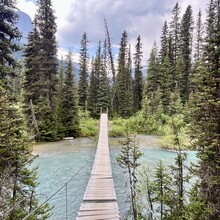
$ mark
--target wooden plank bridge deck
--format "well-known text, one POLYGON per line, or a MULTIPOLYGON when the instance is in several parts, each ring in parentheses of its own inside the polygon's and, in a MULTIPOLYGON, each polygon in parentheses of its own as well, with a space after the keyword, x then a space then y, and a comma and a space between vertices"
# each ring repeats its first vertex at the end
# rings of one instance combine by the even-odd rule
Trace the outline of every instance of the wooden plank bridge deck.
POLYGON ((112 175, 111 165, 109 152, 108 133, 108 125, 107 127, 108 119, 107 114, 102 113, 100 119, 100 129, 98 143, 97 147, 96 154, 92 170, 90 179, 88 183, 86 191, 83 198, 83 201, 78 212, 77 220, 118 220, 120 219, 115 190, 112 175))

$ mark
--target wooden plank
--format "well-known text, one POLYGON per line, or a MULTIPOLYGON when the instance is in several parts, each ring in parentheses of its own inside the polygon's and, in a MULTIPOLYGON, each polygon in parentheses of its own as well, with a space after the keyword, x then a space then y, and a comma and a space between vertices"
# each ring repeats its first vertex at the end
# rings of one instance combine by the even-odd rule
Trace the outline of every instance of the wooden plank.
POLYGON ((114 210, 93 210, 91 211, 79 211, 78 215, 79 217, 82 216, 92 216, 96 215, 94 216, 101 215, 113 215, 111 214, 115 215, 119 215, 119 213, 114 210))
POLYGON ((76 220, 119 220, 120 218, 120 216, 118 215, 102 215, 98 216, 84 216, 76 217, 76 220))
POLYGON ((100 210, 105 209, 107 210, 112 209, 116 209, 117 207, 117 203, 115 202, 110 202, 106 203, 82 203, 80 207, 80 210, 100 210))
POLYGON ((95 159, 94 158, 94 163, 92 168, 90 180, 89 181, 83 198, 83 202, 80 207, 77 218, 75 219, 82 220, 101 220, 105 219, 118 220, 120 219, 119 212, 112 175, 111 163, 110 159, 108 137, 107 114, 102 114, 100 120, 100 130, 95 159))

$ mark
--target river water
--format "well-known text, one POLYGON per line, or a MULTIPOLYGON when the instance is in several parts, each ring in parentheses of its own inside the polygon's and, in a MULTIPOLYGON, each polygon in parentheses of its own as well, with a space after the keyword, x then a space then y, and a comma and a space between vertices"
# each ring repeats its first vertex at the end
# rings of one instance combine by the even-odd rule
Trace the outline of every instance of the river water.
MULTIPOLYGON (((39 144, 34 147, 34 154, 40 155, 34 161, 33 165, 38 167, 38 177, 39 185, 37 189, 38 196, 41 203, 48 199, 48 203, 53 207, 53 215, 49 218, 50 220, 75 219, 85 191, 89 178, 95 154, 96 146, 96 138, 79 138, 72 140, 64 140, 59 142, 39 144)), ((159 148, 158 137, 152 136, 139 135, 138 138, 143 155, 141 159, 141 163, 152 168, 161 160, 167 165, 172 164, 177 153, 165 150, 159 148)), ((126 176, 118 165, 116 159, 120 152, 121 147, 118 142, 119 138, 110 138, 110 150, 113 175, 117 198, 121 217, 123 220, 129 207, 125 202, 127 196, 125 184, 126 182, 126 176)), ((188 151, 188 160, 194 162, 196 161, 196 153, 192 151, 188 151)))

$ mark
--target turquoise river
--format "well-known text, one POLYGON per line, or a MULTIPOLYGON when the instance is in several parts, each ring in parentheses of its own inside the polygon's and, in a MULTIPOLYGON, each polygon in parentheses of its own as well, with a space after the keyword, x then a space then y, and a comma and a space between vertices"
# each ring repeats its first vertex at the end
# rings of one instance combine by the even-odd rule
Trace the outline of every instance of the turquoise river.
MULTIPOLYGON (((37 189, 37 193, 41 203, 50 198, 54 194, 55 194, 48 202, 53 208, 50 220, 75 219, 85 191, 94 159, 96 147, 96 142, 95 138, 77 138, 79 139, 65 140, 59 142, 39 144, 34 147, 34 152, 32 153, 39 155, 34 161, 33 165, 38 167, 38 177, 39 185, 37 189)), ((161 160, 167 165, 173 164, 176 153, 171 151, 163 150, 158 147, 158 137, 152 136, 139 135, 138 138, 143 155, 141 159, 141 163, 148 167, 152 168, 161 160)), ((121 219, 124 219, 127 211, 129 209, 129 205, 125 203, 127 196, 125 184, 126 184, 126 176, 123 171, 118 165, 116 159, 120 152, 120 145, 118 142, 119 138, 110 138, 110 150, 114 182, 120 211, 121 219)), ((188 161, 196 162, 196 153, 192 151, 188 152, 188 161)))

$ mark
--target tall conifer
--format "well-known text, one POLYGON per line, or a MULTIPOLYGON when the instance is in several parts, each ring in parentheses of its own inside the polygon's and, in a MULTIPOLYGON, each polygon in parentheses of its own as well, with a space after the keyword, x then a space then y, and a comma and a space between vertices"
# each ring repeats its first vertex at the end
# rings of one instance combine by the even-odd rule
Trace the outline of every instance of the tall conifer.
POLYGON ((138 36, 136 45, 135 49, 136 49, 134 56, 135 71, 134 76, 134 107, 135 111, 139 111, 141 108, 142 99, 143 87, 143 81, 142 64, 142 45, 140 36, 138 36))
POLYGON ((38 9, 35 17, 34 24, 34 30, 29 34, 28 41, 25 51, 26 62, 25 63, 26 70, 25 75, 25 83, 24 87, 26 96, 26 104, 27 108, 32 110, 27 112, 27 118, 34 114, 34 118, 35 118, 38 125, 39 133, 36 137, 39 140, 45 140, 49 141, 58 139, 56 112, 56 101, 58 77, 57 76, 57 68, 58 64, 56 54, 57 56, 56 28, 55 18, 54 13, 52 6, 51 0, 37 0, 38 9))
POLYGON ((190 77, 192 62, 191 60, 192 52, 193 24, 193 20, 192 7, 189 5, 186 10, 181 21, 181 30, 180 34, 181 46, 181 51, 178 53, 182 53, 183 60, 184 66, 184 70, 183 75, 180 76, 180 92, 181 98, 183 103, 186 103, 188 101, 190 92, 190 77))
POLYGON ((179 53, 180 39, 180 7, 178 3, 176 3, 172 11, 172 19, 170 23, 170 33, 172 38, 173 52, 174 64, 176 61, 179 53))
MULTIPOLYGON (((37 186, 36 177, 36 173, 29 168, 31 161, 31 150, 32 150, 25 124, 25 120, 22 113, 21 103, 16 100, 15 95, 12 90, 12 85, 11 83, 16 73, 15 69, 17 64, 12 55, 18 48, 15 41, 19 39, 20 34, 15 25, 17 18, 15 5, 15 1, 10 0, 6 1, 0 1, 0 25, 1 29, 0 40, 1 55, 0 62, 0 142, 0 219, 22 219, 38 205, 35 192, 35 187, 37 186)), ((32 219, 37 219, 40 211, 42 213, 41 217, 46 218, 44 207, 32 216, 32 219)))
POLYGON ((80 65, 79 78, 78 87, 78 91, 79 107, 83 110, 87 110, 88 92, 88 42, 87 35, 88 34, 84 33, 81 40, 80 59, 80 65))
POLYGON ((203 49, 204 33, 204 26, 202 20, 202 13, 200 9, 197 17, 195 33, 195 53, 194 55, 195 61, 200 61, 202 58, 203 49))
POLYGON ((61 102, 61 122, 63 129, 64 135, 68 137, 77 137, 79 134, 79 123, 78 108, 76 90, 75 86, 73 70, 72 58, 72 54, 70 51, 67 56, 65 74, 64 86, 63 86, 61 102))
POLYGON ((196 138, 196 142, 198 150, 198 157, 200 158, 199 165, 199 176, 201 180, 200 192, 205 200, 206 214, 206 219, 219 219, 220 215, 220 183, 219 179, 220 175, 220 163, 219 159, 220 153, 220 140, 219 136, 220 126, 220 76, 219 72, 220 48, 220 0, 211 0, 208 7, 207 14, 207 21, 204 54, 203 58, 205 62, 200 67, 200 71, 197 72, 195 77, 196 91, 194 96, 193 120, 193 134, 196 138))
POLYGON ((169 48, 169 32, 167 23, 166 20, 162 29, 161 43, 160 56, 161 62, 163 62, 165 58, 168 54, 169 48))
POLYGON ((122 34, 119 51, 118 64, 117 85, 118 108, 117 111, 119 115, 123 117, 127 117, 131 115, 132 101, 132 81, 131 74, 129 70, 128 59, 128 46, 127 33, 125 30, 122 34))
POLYGON ((148 62, 148 72, 146 81, 144 89, 144 96, 150 97, 156 92, 159 87, 160 81, 159 63, 158 52, 158 48, 155 42, 151 51, 150 56, 148 62))

